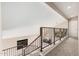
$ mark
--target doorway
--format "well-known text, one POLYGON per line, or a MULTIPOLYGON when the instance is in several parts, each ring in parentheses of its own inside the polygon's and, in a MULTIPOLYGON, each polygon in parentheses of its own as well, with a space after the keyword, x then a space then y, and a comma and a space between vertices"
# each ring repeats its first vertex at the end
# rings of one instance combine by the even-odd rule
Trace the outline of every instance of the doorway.
POLYGON ((69 22, 69 36, 74 38, 78 39, 78 17, 74 17, 70 19, 69 22))

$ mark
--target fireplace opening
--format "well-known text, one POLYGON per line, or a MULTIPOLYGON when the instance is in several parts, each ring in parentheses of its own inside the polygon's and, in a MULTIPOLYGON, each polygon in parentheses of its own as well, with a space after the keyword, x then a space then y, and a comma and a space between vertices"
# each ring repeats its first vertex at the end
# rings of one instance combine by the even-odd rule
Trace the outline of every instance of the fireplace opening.
POLYGON ((18 40, 17 43, 17 50, 21 49, 27 46, 28 44, 28 39, 24 39, 22 40, 18 40))

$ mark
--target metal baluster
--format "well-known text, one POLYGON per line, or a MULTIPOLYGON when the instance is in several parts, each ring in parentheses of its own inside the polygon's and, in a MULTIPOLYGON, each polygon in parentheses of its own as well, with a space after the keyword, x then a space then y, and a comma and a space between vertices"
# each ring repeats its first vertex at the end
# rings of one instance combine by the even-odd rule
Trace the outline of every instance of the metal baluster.
POLYGON ((5 49, 4 51, 4 57, 5 55, 5 49))
POLYGON ((36 40, 35 43, 34 47, 36 48, 37 44, 36 46, 36 40))
POLYGON ((36 42, 36 48, 38 47, 38 43, 37 45, 38 41, 37 39, 36 42))
POLYGON ((8 55, 8 49, 7 51, 7 57, 8 55))
POLYGON ((38 46, 38 40, 40 39, 37 39, 37 48, 38 46))
POLYGON ((14 49, 16 48, 13 48, 13 54, 15 57, 14 51, 15 53, 14 49))
POLYGON ((23 52, 23 47, 22 50, 22 57, 24 55, 23 52))
POLYGON ((13 52, 13 53, 16 57, 16 52, 14 47, 13 52))
MULTIPOLYGON (((35 44, 37 42, 34 42, 34 46, 35 44)), ((35 50, 35 45, 34 48, 35 50)))
POLYGON ((11 49, 11 53, 12 51, 11 56, 13 56, 13 49, 11 49))
POLYGON ((14 56, 14 52, 13 54, 14 50, 14 47, 12 50, 12 56, 14 56))
POLYGON ((22 49, 23 56, 25 56, 25 50, 24 45, 22 49))
POLYGON ((12 57, 12 48, 10 51, 11 53, 10 53, 12 57))
POLYGON ((55 46, 55 28, 53 29, 54 35, 54 42, 53 42, 55 46))
POLYGON ((10 48, 9 50, 9 57, 10 55, 10 48))
POLYGON ((36 49, 37 47, 37 40, 35 41, 36 43, 36 49))
POLYGON ((60 29, 60 36, 59 37, 61 41, 62 32, 61 31, 61 27, 60 29))
POLYGON ((52 42, 53 44, 53 39, 54 35, 53 28, 52 30, 52 42))
POLYGON ((15 47, 14 50, 14 54, 16 57, 17 52, 15 47))
POLYGON ((29 50, 27 47, 27 50, 26 55, 29 51, 29 50))

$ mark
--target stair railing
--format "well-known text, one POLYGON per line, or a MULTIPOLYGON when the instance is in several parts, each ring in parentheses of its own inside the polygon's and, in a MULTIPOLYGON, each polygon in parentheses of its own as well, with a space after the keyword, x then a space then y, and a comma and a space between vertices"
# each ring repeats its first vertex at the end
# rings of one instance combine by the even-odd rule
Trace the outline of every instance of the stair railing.
POLYGON ((18 50, 17 51, 17 46, 6 49, 3 50, 3 55, 6 56, 25 56, 30 54, 38 49, 40 49, 40 52, 43 52, 43 49, 47 47, 52 44, 54 44, 55 46, 56 42, 56 41, 60 40, 61 42, 61 38, 65 37, 67 34, 67 29, 65 28, 59 28, 45 27, 40 27, 40 35, 36 38, 28 45, 25 47, 25 45, 22 49, 18 50), (57 40, 57 38, 58 38, 58 39, 57 40))
POLYGON ((50 46, 51 44, 54 44, 55 45, 57 41, 60 40, 61 41, 62 38, 64 37, 67 36, 67 32, 68 30, 66 28, 52 28, 52 27, 42 27, 40 28, 40 36, 41 36, 41 47, 40 46, 41 50, 40 51, 42 52, 44 48, 48 47, 48 46, 50 46), (49 38, 45 39, 46 38, 46 33, 47 33, 47 35, 49 34, 49 36, 47 36, 49 38), (44 43, 47 43, 47 45, 44 45, 44 43), (52 39, 50 40, 51 42, 49 42, 49 39, 52 39), (45 40, 48 40, 48 42, 46 41, 45 40), (44 34, 45 34, 45 37, 44 34), (47 30, 47 31, 46 31, 47 30), (49 31, 50 31, 50 32, 49 31), (48 32, 48 33, 47 32, 48 32), (45 39, 45 40, 44 40, 45 39))
MULTIPOLYGON (((17 46, 12 47, 2 50, 2 55, 5 56, 23 56, 27 55, 31 53, 39 48, 40 48, 40 42, 39 44, 40 40, 40 34, 35 40, 34 38, 34 42, 33 40, 29 45, 25 47, 25 46, 19 50, 17 50, 17 46)), ((21 44, 21 46, 22 46, 22 45, 21 44)))

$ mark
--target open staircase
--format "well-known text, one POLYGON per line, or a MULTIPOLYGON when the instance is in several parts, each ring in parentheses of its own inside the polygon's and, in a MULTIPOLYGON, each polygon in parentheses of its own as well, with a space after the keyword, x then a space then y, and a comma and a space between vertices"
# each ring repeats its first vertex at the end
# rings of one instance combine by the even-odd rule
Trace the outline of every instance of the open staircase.
POLYGON ((45 27, 40 27, 40 32, 39 36, 35 39, 33 40, 35 41, 33 41, 28 45, 27 46, 22 48, 23 49, 17 50, 17 46, 6 49, 5 48, 2 52, 2 56, 42 56, 43 54, 41 53, 45 50, 44 49, 52 45, 53 44, 52 48, 55 44, 56 46, 56 42, 59 41, 63 41, 61 39, 67 36, 68 32, 67 28, 59 28, 45 27))

